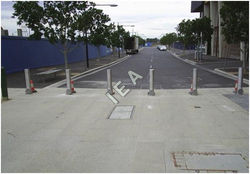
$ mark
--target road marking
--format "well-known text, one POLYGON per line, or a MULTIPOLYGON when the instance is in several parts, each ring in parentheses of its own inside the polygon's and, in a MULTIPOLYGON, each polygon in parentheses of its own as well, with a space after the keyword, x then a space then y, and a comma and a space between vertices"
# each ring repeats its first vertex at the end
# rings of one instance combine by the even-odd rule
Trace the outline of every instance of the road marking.
POLYGON ((117 99, 116 101, 116 98, 115 98, 108 93, 106 93, 106 95, 114 104, 118 104, 119 103, 117 99))
MULTIPOLYGON (((113 66, 123 62, 129 58, 130 57, 132 56, 128 55, 126 56, 120 60, 114 62, 108 63, 110 64, 103 65, 99 67, 92 69, 91 69, 87 71, 82 73, 82 74, 83 75, 79 74, 71 78, 73 80, 77 80, 81 78, 85 77, 89 75, 91 75, 98 72, 113 66), (95 70, 96 69, 98 70, 95 70), (89 72, 91 73, 88 73, 89 72)), ((60 81, 45 87, 40 90, 44 89, 48 89, 52 87, 58 87, 63 85, 66 84, 66 80, 65 79, 61 81, 60 81)))

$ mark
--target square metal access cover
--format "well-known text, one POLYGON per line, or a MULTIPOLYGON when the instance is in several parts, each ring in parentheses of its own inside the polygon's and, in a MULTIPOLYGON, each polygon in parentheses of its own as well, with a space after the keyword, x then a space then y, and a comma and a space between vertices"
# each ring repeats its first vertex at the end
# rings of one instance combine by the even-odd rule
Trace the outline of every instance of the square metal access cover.
POLYGON ((245 160, 240 153, 228 153, 206 152, 175 152, 171 154, 173 155, 172 156, 175 167, 180 169, 198 173, 203 172, 224 173, 228 172, 232 173, 241 172, 248 172, 248 164, 245 160))
POLYGON ((109 119, 131 119, 132 114, 134 107, 133 105, 117 105, 119 106, 115 106, 115 107, 111 113, 109 117, 109 119))

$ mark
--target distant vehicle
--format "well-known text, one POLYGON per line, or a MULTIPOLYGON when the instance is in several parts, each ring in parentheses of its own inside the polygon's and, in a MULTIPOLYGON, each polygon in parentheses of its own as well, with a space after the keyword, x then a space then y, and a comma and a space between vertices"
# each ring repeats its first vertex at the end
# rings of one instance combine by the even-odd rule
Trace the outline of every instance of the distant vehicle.
POLYGON ((165 45, 158 45, 157 48, 158 49, 161 51, 166 51, 167 49, 165 45))
POLYGON ((124 47, 126 51, 127 54, 135 54, 139 52, 139 39, 136 37, 130 37, 126 39, 125 40, 124 47))

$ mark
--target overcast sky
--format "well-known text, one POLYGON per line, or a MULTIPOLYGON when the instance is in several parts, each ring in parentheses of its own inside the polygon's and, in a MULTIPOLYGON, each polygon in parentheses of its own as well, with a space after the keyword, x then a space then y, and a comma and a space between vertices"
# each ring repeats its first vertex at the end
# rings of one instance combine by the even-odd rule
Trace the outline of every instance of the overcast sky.
MULTIPOLYGON (((135 25, 135 28, 129 27, 123 27, 130 32, 134 31, 139 35, 145 38, 151 38, 156 37, 160 38, 163 34, 171 32, 176 32, 176 26, 184 19, 193 19, 199 17, 199 13, 191 13, 191 1, 187 0, 124 0, 91 0, 97 4, 117 4, 117 7, 111 7, 97 6, 97 8, 103 9, 104 13, 108 14, 110 17, 112 22, 118 23, 121 25, 135 25)), ((16 34, 16 29, 21 27, 16 24, 17 20, 11 18, 13 11, 13 7, 12 9, 13 2, 9 1, 1 1, 1 26, 5 29, 9 29, 9 35, 16 34)))

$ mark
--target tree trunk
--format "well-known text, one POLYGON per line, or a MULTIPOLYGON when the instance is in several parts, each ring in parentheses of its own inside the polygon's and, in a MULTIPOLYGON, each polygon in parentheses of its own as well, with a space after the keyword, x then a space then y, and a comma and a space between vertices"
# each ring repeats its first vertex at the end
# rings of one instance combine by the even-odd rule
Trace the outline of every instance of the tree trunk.
POLYGON ((241 57, 243 72, 243 74, 246 74, 246 68, 247 54, 247 43, 246 42, 242 42, 240 43, 241 57))
POLYGON ((68 69, 68 45, 66 44, 68 44, 67 40, 64 44, 64 48, 63 52, 64 56, 65 68, 66 69, 68 69))
POLYGON ((68 69, 68 55, 67 50, 65 50, 63 51, 65 64, 65 69, 68 69))
POLYGON ((100 49, 101 46, 99 44, 98 49, 98 58, 102 57, 101 56, 101 47, 100 49))

